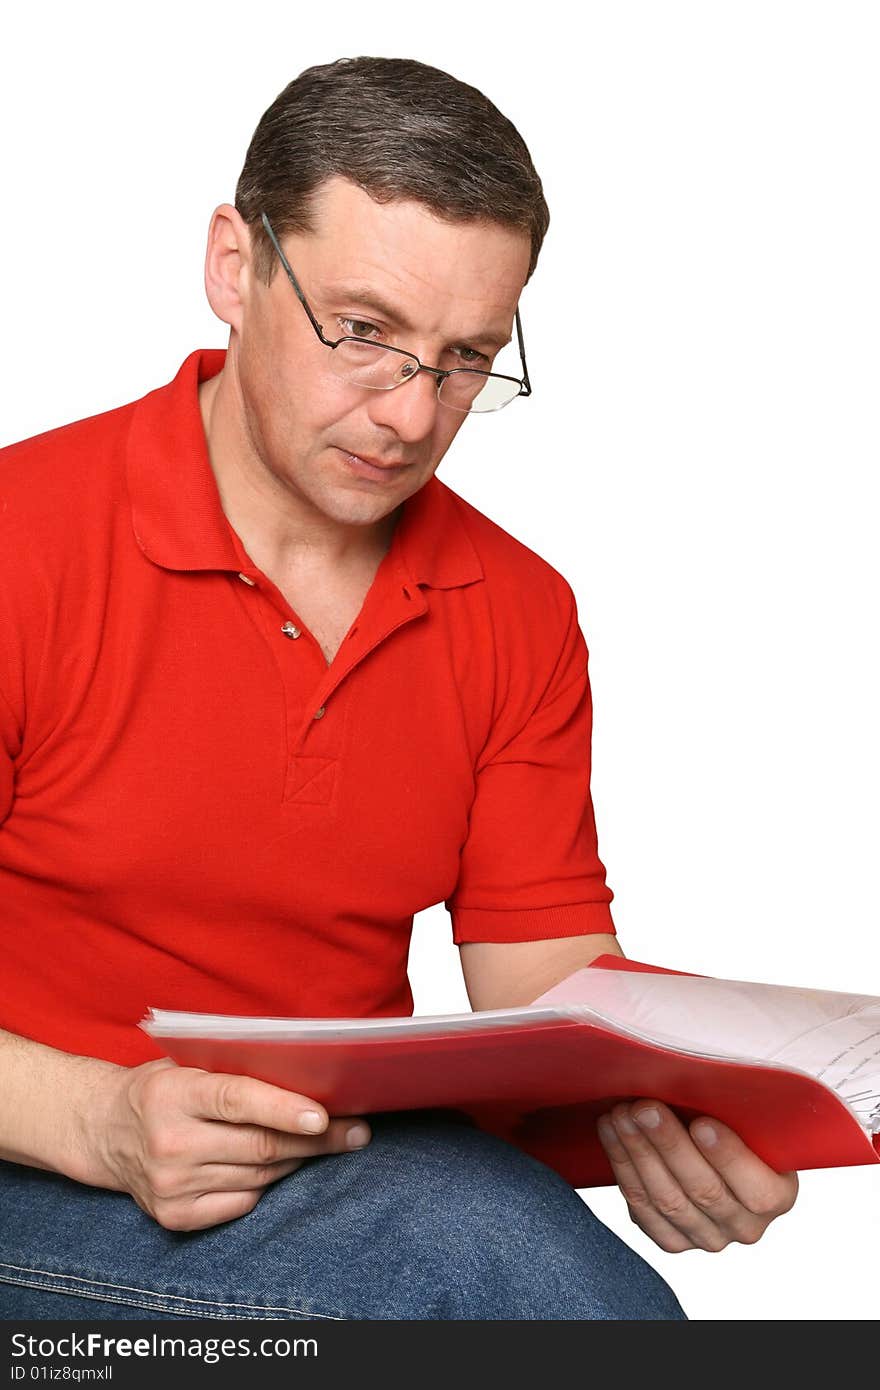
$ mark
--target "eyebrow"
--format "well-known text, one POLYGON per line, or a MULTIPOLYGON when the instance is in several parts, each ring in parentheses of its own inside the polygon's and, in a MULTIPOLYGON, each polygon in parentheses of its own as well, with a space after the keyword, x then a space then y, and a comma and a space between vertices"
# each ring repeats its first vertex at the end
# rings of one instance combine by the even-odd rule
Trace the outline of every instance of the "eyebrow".
MULTIPOLYGON (((390 322, 408 332, 416 332, 417 328, 388 303, 369 286, 355 283, 336 283, 326 286, 325 297, 340 298, 368 307, 390 322)), ((510 336, 504 338, 490 331, 467 335, 460 335, 456 345, 475 344, 494 347, 500 350, 512 340, 510 336)))

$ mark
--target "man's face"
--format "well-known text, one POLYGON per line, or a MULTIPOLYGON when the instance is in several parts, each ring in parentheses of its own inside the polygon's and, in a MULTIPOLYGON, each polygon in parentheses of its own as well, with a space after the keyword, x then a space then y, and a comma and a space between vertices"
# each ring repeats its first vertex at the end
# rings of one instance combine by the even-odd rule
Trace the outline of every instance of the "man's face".
MULTIPOLYGON (((392 390, 371 390, 343 381, 331 372, 331 350, 320 342, 280 262, 270 287, 256 281, 245 257, 238 280, 239 310, 225 317, 231 324, 230 353, 234 358, 252 464, 272 486, 287 489, 302 504, 342 524, 370 525, 385 517, 429 480, 467 416, 438 402, 436 377, 424 372, 392 390), (367 477, 349 462, 348 453, 403 466, 367 477)), ((529 236, 489 223, 445 224, 413 200, 379 204, 348 180, 336 176, 321 185, 316 235, 285 235, 281 245, 316 318, 330 342, 348 334, 408 349, 428 365, 446 368, 471 365, 489 371, 500 350, 485 339, 513 340, 498 369, 512 375, 521 374, 513 317, 528 271, 530 247, 529 236), (396 322, 342 287, 346 285, 367 287, 396 312, 396 322)))

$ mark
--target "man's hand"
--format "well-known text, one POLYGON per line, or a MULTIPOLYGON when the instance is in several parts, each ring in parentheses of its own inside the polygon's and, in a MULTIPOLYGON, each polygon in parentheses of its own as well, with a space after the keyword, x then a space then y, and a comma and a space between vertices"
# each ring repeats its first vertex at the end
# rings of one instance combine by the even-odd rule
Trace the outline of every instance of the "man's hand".
POLYGON ((360 1148, 371 1139, 369 1126, 359 1123, 360 1136, 348 1134, 356 1123, 354 1117, 329 1119, 325 1108, 308 1098, 246 1076, 231 1075, 178 1066, 165 1057, 133 1068, 120 1068, 108 1090, 103 1083, 93 1089, 89 1113, 82 1117, 80 1181, 130 1193, 140 1208, 169 1230, 190 1232, 237 1218, 253 1210, 268 1185, 298 1169, 308 1157, 360 1148), (308 1124, 308 1112, 317 1112, 317 1124, 308 1124))
POLYGON ((598 1122, 599 1137, 628 1206, 631 1218, 664 1251, 675 1253, 691 1249, 720 1251, 733 1241, 751 1245, 760 1238, 773 1219, 790 1210, 799 1191, 796 1172, 778 1174, 748 1148, 730 1128, 709 1117, 696 1118, 687 1128, 662 1102, 642 1100, 618 1104, 598 1122), (657 1118, 651 1126, 652 1111, 657 1118))

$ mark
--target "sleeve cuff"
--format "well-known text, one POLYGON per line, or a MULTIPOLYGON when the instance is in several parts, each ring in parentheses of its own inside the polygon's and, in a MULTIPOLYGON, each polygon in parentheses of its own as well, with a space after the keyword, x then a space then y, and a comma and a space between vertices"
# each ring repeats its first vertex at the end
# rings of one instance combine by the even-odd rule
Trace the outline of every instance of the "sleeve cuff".
POLYGON ((608 902, 585 902, 537 909, 522 910, 462 908, 450 907, 452 922, 453 940, 456 945, 466 942, 512 942, 565 937, 597 933, 617 935, 608 902))

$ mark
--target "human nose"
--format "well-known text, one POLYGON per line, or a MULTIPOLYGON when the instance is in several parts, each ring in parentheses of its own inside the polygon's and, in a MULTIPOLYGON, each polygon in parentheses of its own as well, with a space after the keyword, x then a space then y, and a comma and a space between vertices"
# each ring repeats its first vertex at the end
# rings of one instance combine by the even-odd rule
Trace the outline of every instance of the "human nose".
POLYGON ((433 431, 438 411, 443 409, 438 400, 437 379, 431 372, 421 369, 390 390, 370 392, 370 415, 373 423, 389 425, 402 439, 414 440, 425 437, 433 431))

